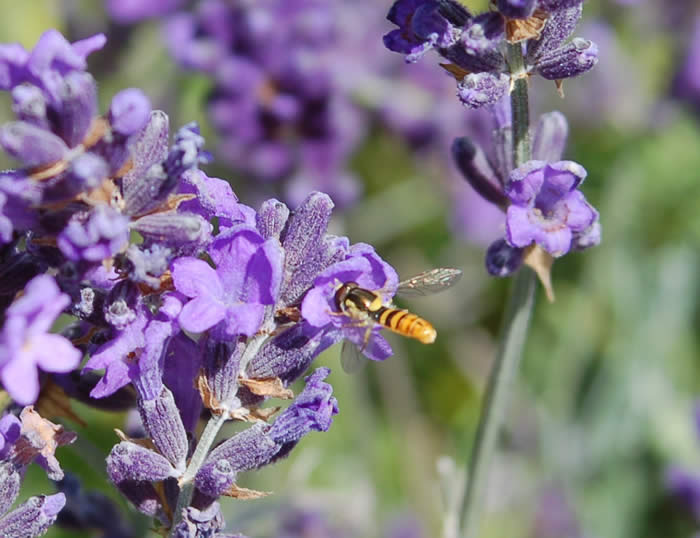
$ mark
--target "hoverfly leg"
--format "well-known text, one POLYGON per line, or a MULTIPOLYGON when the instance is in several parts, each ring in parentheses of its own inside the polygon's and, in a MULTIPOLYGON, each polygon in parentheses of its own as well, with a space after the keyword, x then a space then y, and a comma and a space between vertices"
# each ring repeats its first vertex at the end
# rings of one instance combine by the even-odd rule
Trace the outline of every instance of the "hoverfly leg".
POLYGON ((369 342, 369 340, 371 336, 372 328, 371 326, 367 326, 363 340, 363 344, 361 348, 360 347, 360 352, 364 352, 369 342))

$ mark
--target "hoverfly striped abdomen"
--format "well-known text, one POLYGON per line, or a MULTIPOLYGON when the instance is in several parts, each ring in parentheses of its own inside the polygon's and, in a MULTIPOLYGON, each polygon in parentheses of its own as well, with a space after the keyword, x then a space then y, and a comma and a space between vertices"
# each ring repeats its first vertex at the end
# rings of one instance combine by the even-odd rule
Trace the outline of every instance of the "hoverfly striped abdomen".
POLYGON ((348 282, 339 287, 335 295, 336 305, 339 310, 360 324, 368 324, 368 328, 374 322, 392 331, 403 336, 416 339, 423 343, 433 343, 436 337, 436 331, 430 323, 422 318, 405 310, 383 305, 381 296, 375 292, 359 287, 355 282, 348 282))
POLYGON ((372 317, 380 324, 392 331, 404 336, 416 339, 425 344, 433 343, 435 341, 437 334, 435 329, 430 322, 406 310, 382 306, 379 311, 373 313, 372 317))

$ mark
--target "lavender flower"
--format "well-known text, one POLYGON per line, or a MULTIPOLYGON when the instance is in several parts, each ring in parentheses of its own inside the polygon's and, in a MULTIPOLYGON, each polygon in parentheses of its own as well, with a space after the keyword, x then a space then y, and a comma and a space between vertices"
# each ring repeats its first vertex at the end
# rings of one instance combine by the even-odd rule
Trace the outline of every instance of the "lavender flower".
MULTIPOLYGON (((261 495, 236 485, 236 473, 267 465, 287 455, 310 431, 327 431, 338 408, 330 385, 324 382, 330 370, 321 368, 306 378, 306 387, 284 411, 261 405, 268 399, 294 399, 289 384, 303 375, 321 351, 344 337, 360 345, 367 333, 329 314, 336 307, 333 289, 351 279, 389 299, 397 287, 396 272, 368 246, 327 234, 333 203, 327 194, 312 192, 292 211, 277 199, 264 202, 258 211, 239 202, 228 182, 208 176, 198 168, 210 159, 196 124, 178 129, 169 148, 169 116, 153 109, 141 90, 127 89, 115 95, 106 114, 97 115, 96 83, 86 71, 85 56, 103 44, 101 36, 72 44, 54 31, 46 33, 31 53, 18 46, 0 47, 0 87, 12 91, 16 121, 0 127, 0 144, 21 166, 0 175, 0 305, 5 316, 0 334, 0 379, 14 401, 59 408, 62 414, 79 420, 70 409, 69 396, 98 408, 137 411, 144 440, 129 439, 123 433, 107 458, 107 474, 125 498, 176 536, 203 534, 223 537, 223 523, 216 499, 222 495, 247 498, 261 495), (218 429, 229 419, 256 423, 210 450, 218 429), (75 317, 59 336, 47 332, 62 312, 75 317), (204 432, 197 436, 200 417, 210 417, 204 432), (130 241, 137 231, 141 242, 130 241)), ((7 512, 18 493, 23 469, 32 460, 43 466, 52 480, 64 477, 53 450, 76 437, 25 409, 20 421, 11 416, 0 421, 1 512, 7 512)), ((26 530, 33 536, 43 532, 69 497, 69 517, 84 526, 95 516, 74 506, 82 494, 68 483, 63 494, 32 500, 0 519, 5 536, 26 530)), ((333 142, 319 136, 303 148, 321 162, 318 171, 329 172, 339 154, 333 142)), ((375 328, 369 336, 368 356, 386 358, 391 350, 375 328)), ((327 38, 321 25, 296 28, 304 40, 323 42, 327 38)), ((326 92, 312 84, 306 90, 320 100, 326 92)), ((294 78, 305 71, 277 73, 294 78)))
POLYGON ((203 261, 192 258, 180 258, 175 262, 172 272, 176 290, 194 299, 185 304, 179 318, 180 323, 187 331, 202 332, 221 322, 226 321, 221 330, 222 336, 229 338, 239 334, 251 336, 257 332, 263 320, 265 305, 274 304, 282 278, 282 251, 278 239, 264 240, 252 226, 239 225, 218 236, 209 251, 217 266, 216 271, 203 261))
POLYGON ((19 493, 21 481, 27 466, 35 461, 45 469, 52 480, 61 480, 63 473, 54 455, 56 448, 75 441, 75 434, 64 431, 62 427, 43 419, 30 407, 25 407, 18 418, 10 414, 5 414, 0 420, 0 532, 6 537, 30 537, 41 536, 56 519, 58 512, 65 506, 66 499, 63 493, 46 496, 31 497, 27 501, 8 512, 19 493))
POLYGON ((383 37, 386 47, 393 51, 405 54, 407 62, 414 62, 430 50, 435 49, 448 63, 444 65, 458 80, 458 96, 464 105, 474 109, 493 104, 507 94, 512 80, 535 73, 547 79, 559 81, 585 73, 596 64, 598 51, 594 43, 578 38, 566 43, 581 16, 581 0, 562 1, 558 0, 502 0, 497 3, 498 11, 474 16, 454 0, 396 0, 386 17, 399 27, 383 37), (523 72, 511 73, 503 53, 505 40, 511 43, 528 40, 523 72), (537 31, 513 21, 537 17, 540 23, 537 31))
POLYGON ((587 247, 592 227, 598 219, 598 214, 593 207, 588 204, 578 187, 587 174, 582 166, 570 161, 548 163, 541 161, 529 161, 511 173, 506 189, 506 193, 510 200, 506 216, 506 237, 511 246, 522 248, 535 242, 554 257, 560 257, 579 245, 579 237, 584 237, 587 247))
POLYGON ((371 290, 381 290, 385 300, 389 301, 396 291, 398 280, 396 273, 388 264, 378 257, 371 245, 357 244, 352 247, 346 259, 331 266, 317 276, 314 282, 314 287, 305 295, 301 308, 302 315, 311 326, 331 331, 338 331, 347 339, 359 347, 368 358, 375 360, 383 360, 391 354, 391 349, 388 343, 379 333, 379 327, 372 328, 368 336, 366 327, 358 327, 350 317, 339 313, 335 297, 339 283, 354 282, 363 288, 371 290))
POLYGON ((39 393, 39 383, 38 368, 50 372, 67 372, 76 367, 81 357, 81 353, 71 345, 69 341, 62 336, 48 332, 57 317, 70 303, 68 295, 61 293, 53 278, 47 275, 41 275, 34 278, 25 288, 25 294, 6 310, 6 317, 0 335, 0 376, 4 387, 17 402, 24 404, 34 403, 39 393))

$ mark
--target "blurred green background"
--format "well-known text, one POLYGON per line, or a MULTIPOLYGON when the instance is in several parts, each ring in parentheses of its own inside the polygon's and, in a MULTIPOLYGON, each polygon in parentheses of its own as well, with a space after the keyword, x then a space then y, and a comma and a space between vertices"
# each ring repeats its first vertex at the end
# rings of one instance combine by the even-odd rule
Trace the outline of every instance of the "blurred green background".
MULTIPOLYGON (((571 137, 565 157, 582 163, 590 173, 582 190, 601 213, 603 245, 558 261, 553 271, 557 302, 548 304, 541 290, 499 453, 495 457, 482 536, 486 538, 653 537, 689 537, 700 527, 689 509, 668 494, 663 481, 668 465, 679 464, 700 474, 700 447, 691 412, 700 392, 698 264, 700 260, 700 122, 690 109, 668 99, 670 82, 686 44, 683 32, 669 32, 653 15, 661 8, 649 2, 627 7, 610 1, 587 1, 580 35, 601 21, 609 25, 610 56, 582 80, 567 80, 564 101, 542 80, 532 80, 533 114, 560 108, 571 120, 571 137), (597 85, 596 76, 619 81, 597 85)), ((360 204, 336 217, 333 230, 370 243, 405 276, 436 265, 462 267, 465 277, 452 292, 401 304, 433 322, 440 335, 435 345, 429 347, 388 335, 396 354, 384 363, 370 364, 358 376, 346 376, 338 366, 338 347, 327 351, 317 362, 329 365, 340 411, 329 433, 309 435, 285 462, 241 478, 241 486, 275 492, 261 501, 223 501, 229 531, 238 530, 257 537, 275 537, 280 519, 291 510, 315 510, 350 536, 383 537, 396 521, 421 526, 425 537, 440 537, 445 516, 452 513, 479 415, 481 395, 493 357, 509 281, 488 278, 483 268, 484 247, 462 242, 449 226, 450 197, 435 185, 444 184, 447 166, 417 157, 397 138, 376 129, 353 158, 353 167, 363 178, 367 194, 360 204)), ((214 138, 201 104, 209 85, 205 78, 180 72, 164 50, 154 21, 136 26, 116 54, 92 64, 104 105, 121 87, 138 86, 171 115, 171 126, 198 119, 208 140, 214 138)), ((108 24, 99 2, 1 1, 0 42, 18 41, 31 48, 42 31, 54 26, 75 37, 106 30, 111 40, 123 36, 108 24)), ((80 476, 86 486, 118 498, 106 480, 103 461, 126 417, 76 407, 90 428, 65 423, 80 434, 77 443, 58 452, 63 468, 80 476)), ((53 489, 39 468, 31 468, 21 498, 53 489)), ((119 500, 124 514, 134 522, 136 536, 148 534, 149 523, 119 500)), ((7 95, 2 96, 2 120, 9 118, 7 95)), ((52 528, 47 537, 79 536, 52 528)), ((468 114, 450 93, 456 114, 468 114)))

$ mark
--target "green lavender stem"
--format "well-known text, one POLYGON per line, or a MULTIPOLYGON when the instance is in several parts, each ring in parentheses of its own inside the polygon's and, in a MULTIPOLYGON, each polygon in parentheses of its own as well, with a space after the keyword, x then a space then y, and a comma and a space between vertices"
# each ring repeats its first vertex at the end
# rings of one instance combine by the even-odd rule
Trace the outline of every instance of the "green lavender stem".
MULTIPOLYGON (((512 385, 517 373, 528 330, 529 322, 534 303, 535 274, 524 266, 515 277, 506 311, 496 360, 489 378, 467 476, 467 486, 462 505, 462 538, 474 538, 478 537, 484 501, 486 497, 491 460, 495 451, 512 385)), ((518 44, 508 46, 508 59, 511 72, 515 80, 511 98, 513 129, 513 162, 516 167, 530 159, 528 96, 528 80, 524 75, 522 47, 518 44)))
MULTIPOLYGON (((194 452, 186 469, 179 481, 180 491, 173 517, 173 522, 170 533, 171 538, 175 535, 176 529, 183 516, 183 510, 190 505, 194 491, 194 478, 203 464, 221 428, 228 419, 229 412, 223 410, 220 414, 212 415, 200 437, 194 452)), ((241 364, 247 364, 258 352, 270 336, 265 332, 261 332, 250 340, 241 359, 241 364)))

